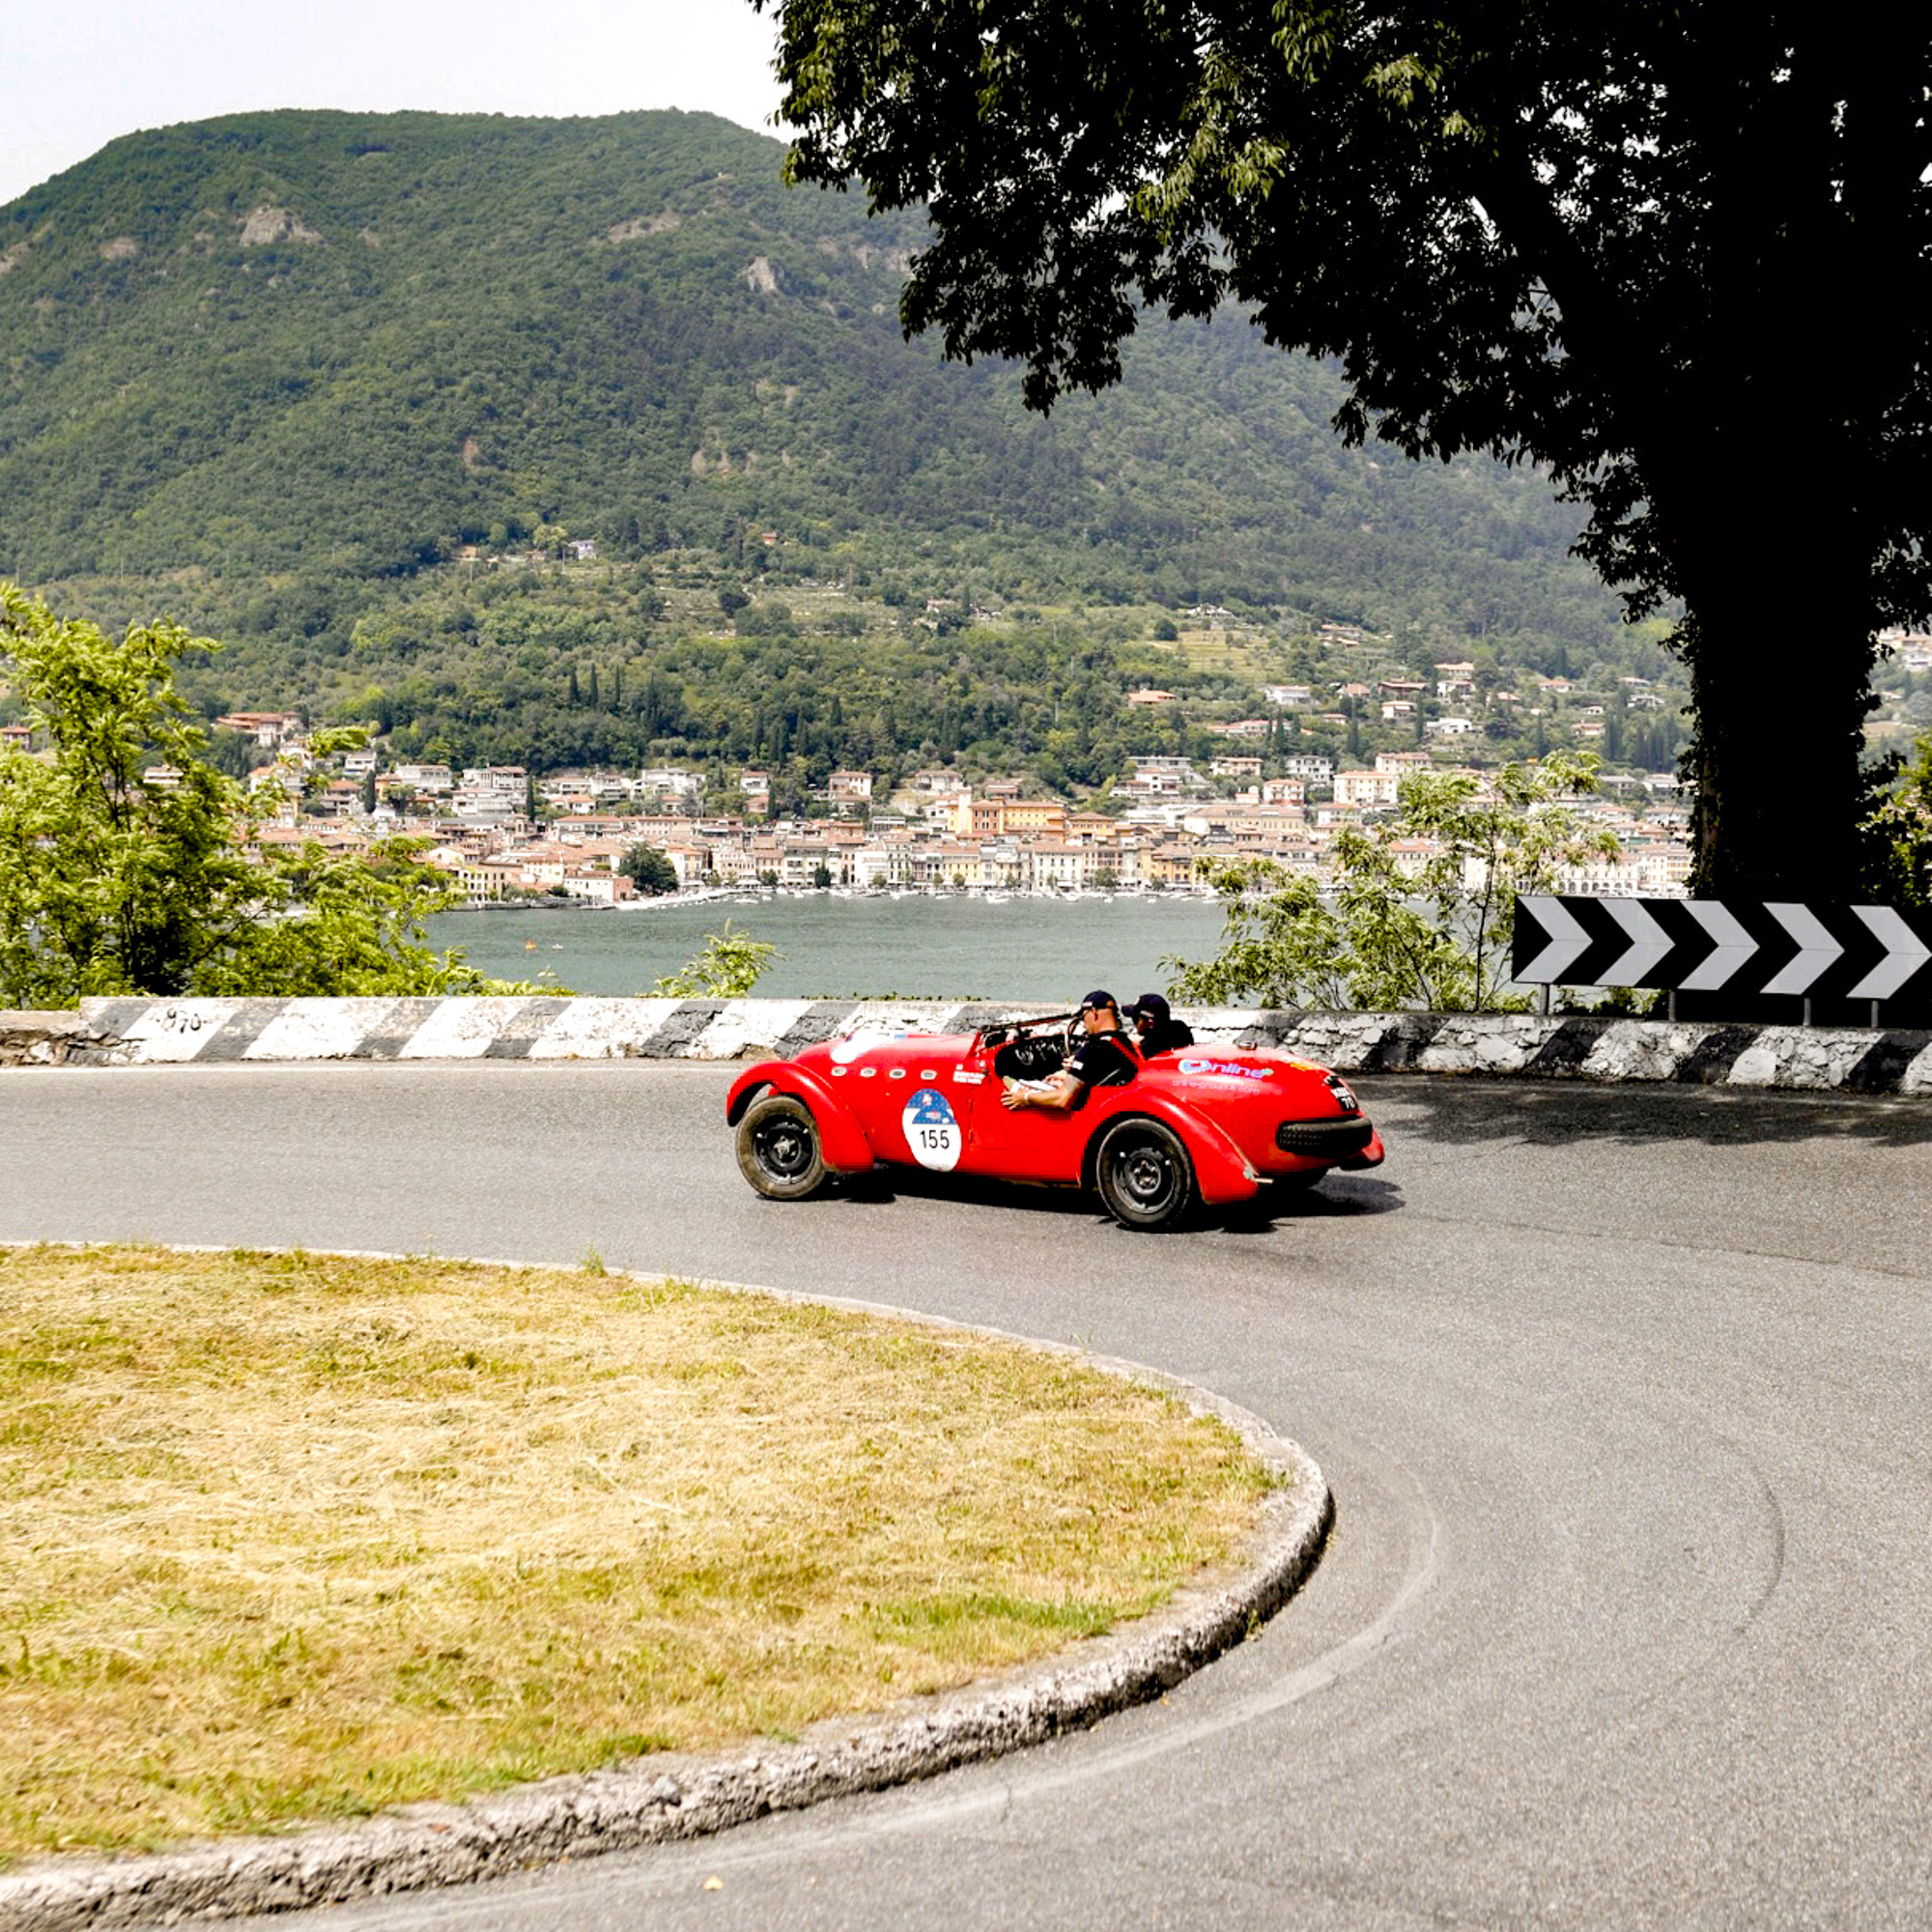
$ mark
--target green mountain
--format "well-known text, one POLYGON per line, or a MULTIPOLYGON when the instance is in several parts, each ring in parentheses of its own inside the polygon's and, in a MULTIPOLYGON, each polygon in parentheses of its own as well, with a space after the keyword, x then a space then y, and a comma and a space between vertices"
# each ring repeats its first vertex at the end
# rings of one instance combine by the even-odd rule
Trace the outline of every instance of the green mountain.
POLYGON ((1485 463, 1415 468, 1392 452, 1344 450, 1327 426, 1341 390, 1329 369, 1266 349, 1240 320, 1144 327, 1119 390, 1028 417, 1009 369, 944 365, 932 344, 903 342, 895 318, 900 270, 921 231, 902 217, 867 220, 858 199, 781 186, 780 144, 708 116, 658 112, 573 121, 286 111, 133 134, 0 211, 0 572, 47 587, 170 578, 238 637, 313 635, 364 597, 344 587, 407 578, 466 542, 501 543, 544 522, 597 540, 606 558, 699 554, 726 574, 753 570, 769 530, 790 576, 1090 604, 1238 602, 1415 634, 1425 649, 1483 641, 1534 654, 1557 640, 1596 657, 1612 648, 1613 602, 1566 551, 1579 520, 1535 476, 1485 463))

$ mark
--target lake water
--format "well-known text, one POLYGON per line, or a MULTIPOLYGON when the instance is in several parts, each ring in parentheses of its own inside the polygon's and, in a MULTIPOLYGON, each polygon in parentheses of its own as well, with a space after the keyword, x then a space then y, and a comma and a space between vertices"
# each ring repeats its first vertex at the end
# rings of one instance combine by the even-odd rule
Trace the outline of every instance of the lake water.
POLYGON ((706 936, 730 920, 734 929, 776 945, 781 953, 757 983, 758 995, 778 997, 957 997, 1070 1006, 1094 986, 1106 986, 1123 1001, 1169 983, 1163 954, 1202 959, 1217 952, 1221 911, 1213 901, 1171 896, 1062 899, 1015 896, 1003 902, 960 895, 867 895, 848 898, 814 894, 739 900, 658 901, 637 911, 579 908, 448 913, 428 921, 429 941, 439 950, 460 946, 471 965, 495 977, 529 980, 545 973, 579 994, 639 995, 702 951, 706 936))

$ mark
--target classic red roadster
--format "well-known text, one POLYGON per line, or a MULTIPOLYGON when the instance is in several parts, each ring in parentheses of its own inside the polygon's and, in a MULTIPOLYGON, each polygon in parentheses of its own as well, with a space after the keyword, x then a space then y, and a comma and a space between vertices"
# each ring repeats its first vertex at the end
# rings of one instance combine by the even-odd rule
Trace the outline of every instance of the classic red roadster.
POLYGON ((1002 1077, 1038 1078, 1061 1065, 1068 1014, 988 1027, 969 1036, 863 1031, 806 1048, 794 1060, 758 1062, 734 1081, 725 1105, 741 1169, 753 1187, 771 1199, 794 1201, 813 1195, 834 1177, 865 1174, 881 1164, 1094 1189, 1110 1213, 1125 1228, 1150 1231, 1175 1227, 1199 1206, 1218 1207, 1253 1198, 1264 1183, 1309 1185, 1332 1170, 1373 1168, 1384 1159, 1383 1145, 1346 1081, 1319 1065, 1264 1051, 1196 1045, 1152 1057, 1127 1085, 1090 1088, 1084 1105, 1069 1113, 1002 1108, 1002 1077))

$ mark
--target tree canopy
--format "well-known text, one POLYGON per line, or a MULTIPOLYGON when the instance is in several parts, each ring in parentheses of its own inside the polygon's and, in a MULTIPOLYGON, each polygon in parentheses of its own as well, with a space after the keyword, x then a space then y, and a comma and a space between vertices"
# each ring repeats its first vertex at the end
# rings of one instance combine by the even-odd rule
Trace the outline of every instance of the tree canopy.
POLYGON ((945 367, 930 344, 904 342, 894 312, 919 219, 867 220, 849 201, 786 191, 780 142, 709 116, 658 112, 576 120, 290 111, 175 126, 126 137, 0 211, 0 568, 112 629, 156 608, 225 640, 224 680, 269 671, 251 702, 300 709, 344 662, 392 669, 434 642, 394 625, 397 601, 461 548, 554 551, 561 534, 596 541, 599 569, 705 567, 735 600, 772 569, 848 587, 904 572, 916 605, 972 582, 1009 600, 1264 602, 1368 625, 1503 642, 1550 637, 1599 655, 1615 607, 1567 552, 1579 519, 1529 480, 1485 461, 1447 475, 1366 462, 1325 433, 1342 389, 1330 370, 1272 355, 1238 321, 1144 330, 1116 391, 1032 418, 1004 372, 945 367))
POLYGON ((0 746, 0 1004, 65 1008, 82 997, 128 993, 327 995, 509 991, 422 943, 421 917, 454 902, 447 882, 419 864, 412 840, 389 840, 363 859, 326 853, 319 843, 252 857, 247 848, 256 827, 241 785, 207 762, 205 736, 173 688, 176 662, 214 646, 165 621, 133 626, 116 641, 86 621, 62 619, 10 582, 0 582, 0 655, 27 697, 26 724, 47 744, 44 754, 0 746))
POLYGON ((624 855, 619 869, 636 884, 640 893, 647 896, 661 896, 677 891, 679 882, 675 867, 660 847, 640 842, 630 847, 624 855))
POLYGON ((1860 24, 1782 5, 1743 12, 1696 0, 1579 8, 1554 0, 1476 0, 1454 9, 1355 0, 753 0, 778 14, 793 178, 842 187, 856 175, 880 210, 928 203, 932 244, 917 259, 900 306, 907 330, 938 328, 950 355, 1019 357, 1033 406, 1119 379, 1122 345, 1148 307, 1190 317, 1240 302, 1270 343, 1339 358, 1350 391, 1335 420, 1351 440, 1378 435, 1416 458, 1477 449, 1539 465, 1592 513, 1578 547, 1637 613, 1681 601, 1676 641, 1692 671, 1701 887, 1742 894, 1848 886, 1862 799, 1859 754, 1878 627, 1925 614, 1932 566, 1922 540, 1932 470, 1928 30, 1915 15, 1860 24), (1798 706, 1815 734, 1801 782, 1780 729, 1798 706))

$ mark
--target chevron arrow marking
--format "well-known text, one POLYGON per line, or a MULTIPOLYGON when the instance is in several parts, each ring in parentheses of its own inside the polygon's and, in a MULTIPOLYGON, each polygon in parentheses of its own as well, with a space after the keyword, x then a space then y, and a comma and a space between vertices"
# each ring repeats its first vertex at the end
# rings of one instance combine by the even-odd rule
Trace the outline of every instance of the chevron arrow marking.
POLYGON ((1565 970, 1587 950, 1592 940, 1586 930, 1554 895, 1522 895, 1522 905, 1549 935, 1548 944, 1516 977, 1520 982, 1532 984, 1559 984, 1565 970))
POLYGON ((1762 988, 1766 994, 1803 994, 1844 951, 1842 943, 1802 903, 1767 903, 1766 909, 1800 945, 1800 952, 1762 988))
POLYGON ((1714 942, 1714 951, 1689 975, 1680 981, 1681 990, 1720 990, 1756 952, 1758 943, 1720 901, 1686 900, 1683 907, 1699 923, 1714 942))
POLYGON ((1850 998, 1889 999, 1932 955, 1932 951, 1890 907, 1859 906, 1852 909, 1888 950, 1888 955, 1850 990, 1850 998))
POLYGON ((1645 976, 1674 950, 1674 943, 1638 899, 1609 899, 1603 902, 1603 907, 1624 930, 1632 943, 1626 952, 1599 976, 1597 983, 1606 986, 1641 986, 1645 976))

